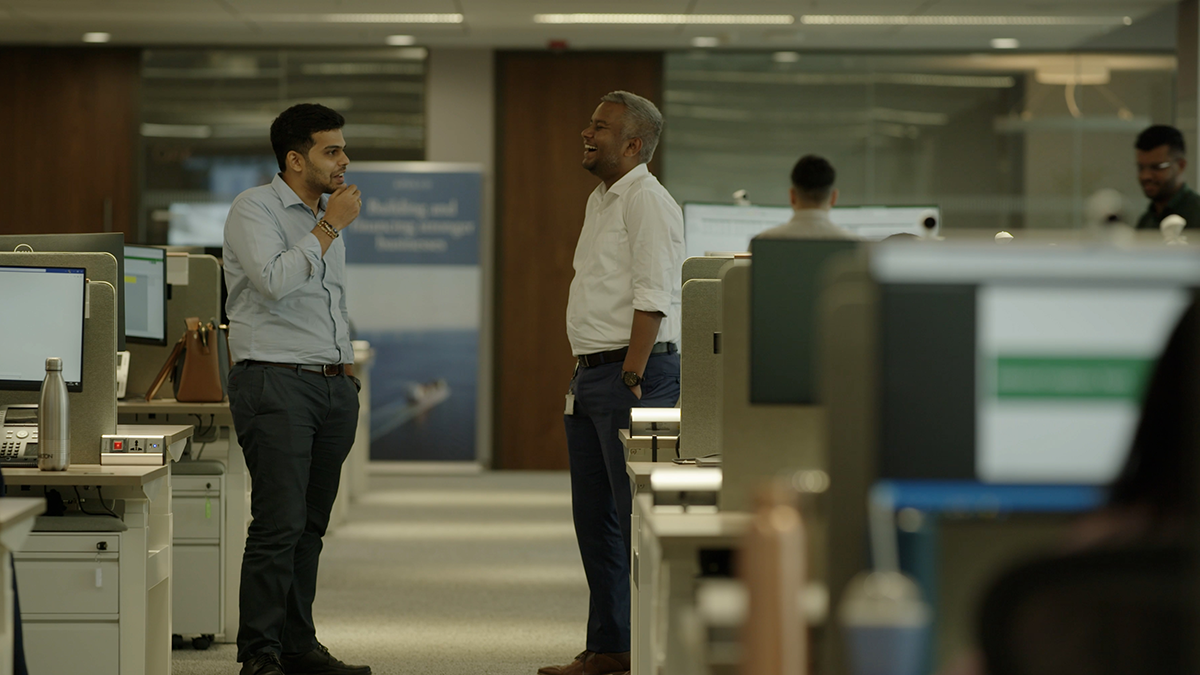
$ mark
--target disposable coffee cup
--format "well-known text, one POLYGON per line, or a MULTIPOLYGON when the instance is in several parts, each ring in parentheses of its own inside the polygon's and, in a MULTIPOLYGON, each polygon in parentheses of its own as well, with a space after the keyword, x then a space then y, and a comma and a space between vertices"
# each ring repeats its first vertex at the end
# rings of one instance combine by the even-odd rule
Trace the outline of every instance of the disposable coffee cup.
POLYGON ((920 589, 913 580, 899 572, 872 572, 858 575, 849 583, 839 610, 838 619, 841 625, 851 673, 855 675, 919 675, 923 663, 932 613, 921 598, 920 589))

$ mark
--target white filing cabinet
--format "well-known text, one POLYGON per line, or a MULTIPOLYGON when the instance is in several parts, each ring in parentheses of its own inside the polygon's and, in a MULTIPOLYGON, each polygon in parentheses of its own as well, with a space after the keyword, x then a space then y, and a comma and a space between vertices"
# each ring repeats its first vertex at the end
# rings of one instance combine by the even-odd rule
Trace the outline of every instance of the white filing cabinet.
POLYGON ((174 574, 178 582, 173 585, 173 634, 193 638, 193 647, 207 649, 215 635, 225 633, 224 619, 225 585, 223 560, 225 523, 222 498, 225 488, 225 476, 217 473, 201 475, 180 474, 177 465, 172 479, 172 497, 174 513, 174 574))
POLYGON ((91 675, 118 675, 120 671, 119 560, 121 545, 121 532, 34 532, 29 537, 23 550, 13 555, 20 597, 27 664, 31 673, 87 673, 91 675))

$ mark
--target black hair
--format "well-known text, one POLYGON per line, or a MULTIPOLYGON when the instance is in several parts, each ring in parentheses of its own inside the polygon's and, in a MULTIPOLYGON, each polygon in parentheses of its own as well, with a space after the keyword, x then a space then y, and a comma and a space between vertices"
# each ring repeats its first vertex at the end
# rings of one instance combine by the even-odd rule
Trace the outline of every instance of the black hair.
POLYGON ((319 104, 304 103, 295 105, 282 112, 273 122, 270 129, 270 140, 281 172, 286 170, 286 158, 289 152, 294 151, 306 156, 314 144, 313 135, 320 132, 341 129, 345 123, 344 117, 335 111, 319 104))
POLYGON ((1178 129, 1167 125, 1153 125, 1142 131, 1138 136, 1135 143, 1135 148, 1140 151, 1147 152, 1164 145, 1168 146, 1173 155, 1186 155, 1186 147, 1183 135, 1178 129))
POLYGON ((799 160, 794 167, 791 174, 791 180, 794 187, 804 200, 814 202, 823 202, 829 198, 836 178, 836 172, 830 163, 824 158, 814 155, 806 155, 799 160))

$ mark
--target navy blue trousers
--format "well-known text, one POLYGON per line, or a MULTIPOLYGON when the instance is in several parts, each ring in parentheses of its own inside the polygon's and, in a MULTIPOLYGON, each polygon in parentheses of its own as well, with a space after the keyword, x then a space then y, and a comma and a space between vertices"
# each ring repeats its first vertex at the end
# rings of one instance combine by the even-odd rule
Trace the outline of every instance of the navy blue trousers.
POLYGON ((239 601, 238 662, 263 652, 292 655, 303 654, 315 648, 317 641, 312 615, 320 552, 339 484, 342 464, 354 443, 359 407, 356 384, 347 376, 329 376, 264 365, 238 364, 231 370, 229 378, 230 409, 252 482, 250 524, 243 558, 239 601))
POLYGON ((624 451, 619 439, 619 430, 629 427, 630 409, 634 407, 673 407, 679 399, 679 354, 655 354, 650 356, 645 372, 641 401, 621 382, 622 362, 577 369, 569 390, 575 394, 575 414, 564 415, 570 464, 574 526, 590 593, 586 649, 602 653, 630 651, 630 639, 631 485, 626 471, 624 451))

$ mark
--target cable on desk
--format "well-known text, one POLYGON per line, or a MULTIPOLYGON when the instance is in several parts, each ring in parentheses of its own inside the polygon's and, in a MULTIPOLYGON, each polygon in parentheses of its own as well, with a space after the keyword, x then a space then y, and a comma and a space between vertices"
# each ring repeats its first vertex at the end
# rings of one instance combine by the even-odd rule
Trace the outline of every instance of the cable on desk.
POLYGON ((81 512, 85 515, 94 516, 101 516, 110 515, 119 519, 119 517, 104 503, 99 485, 97 488, 100 503, 107 513, 93 513, 86 510, 83 505, 85 500, 82 497, 77 486, 72 486, 77 498, 77 503, 81 512))
POLYGON ((104 499, 102 493, 102 488, 99 486, 96 487, 101 506, 111 515, 115 518, 120 518, 114 511, 105 504, 104 499))

